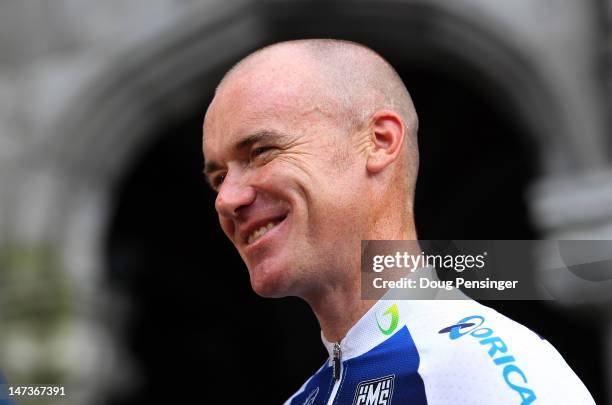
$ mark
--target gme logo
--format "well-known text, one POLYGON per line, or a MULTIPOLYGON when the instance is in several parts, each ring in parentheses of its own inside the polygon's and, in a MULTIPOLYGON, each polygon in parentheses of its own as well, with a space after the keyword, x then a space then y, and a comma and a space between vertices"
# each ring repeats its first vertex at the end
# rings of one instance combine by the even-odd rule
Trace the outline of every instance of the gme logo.
POLYGON ((391 403, 393 389, 394 375, 391 375, 371 380, 360 382, 357 387, 354 400, 353 405, 390 405, 391 403))

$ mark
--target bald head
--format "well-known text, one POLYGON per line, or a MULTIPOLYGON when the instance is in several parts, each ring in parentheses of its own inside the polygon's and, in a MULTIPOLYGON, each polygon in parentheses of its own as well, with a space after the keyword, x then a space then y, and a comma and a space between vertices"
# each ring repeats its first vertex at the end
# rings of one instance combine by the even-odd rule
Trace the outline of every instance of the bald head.
POLYGON ((412 101, 407 90, 398 74, 381 56, 369 48, 353 42, 327 39, 311 39, 282 42, 265 47, 249 55, 232 68, 225 76, 219 85, 217 91, 221 89, 225 83, 240 74, 250 74, 264 63, 277 63, 279 58, 284 57, 308 65, 319 80, 313 83, 312 89, 326 96, 330 112, 339 107, 344 110, 335 112, 345 112, 355 126, 359 126, 377 109, 389 108, 401 114, 407 128, 416 131, 418 122, 412 101))
POLYGON ((247 265, 254 290, 265 296, 295 295, 314 299, 323 291, 346 282, 353 291, 355 277, 359 274, 359 247, 362 240, 416 238, 412 209, 418 162, 416 142, 417 118, 410 97, 399 76, 385 60, 373 51, 355 43, 331 40, 302 40, 279 43, 262 49, 246 57, 228 72, 218 87, 205 116, 203 147, 206 177, 217 193, 215 205, 223 231, 237 248, 247 265))
POLYGON ((390 110, 396 112, 402 119, 405 129, 405 149, 403 153, 407 174, 406 178, 410 194, 413 194, 418 170, 418 147, 417 142, 418 120, 411 98, 403 82, 392 66, 373 50, 362 45, 349 41, 326 39, 309 39, 283 42, 265 47, 249 55, 228 71, 217 88, 216 94, 222 93, 227 87, 260 84, 262 93, 274 87, 281 87, 285 90, 299 92, 304 100, 315 104, 304 108, 316 110, 320 113, 333 118, 349 133, 360 129, 377 110, 390 110))

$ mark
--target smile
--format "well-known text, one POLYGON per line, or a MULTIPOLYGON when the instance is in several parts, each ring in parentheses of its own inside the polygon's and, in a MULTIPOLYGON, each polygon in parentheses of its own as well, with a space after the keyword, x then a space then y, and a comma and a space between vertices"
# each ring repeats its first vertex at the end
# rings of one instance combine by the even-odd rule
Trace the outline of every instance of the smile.
POLYGON ((262 226, 254 231, 248 236, 247 243, 250 244, 254 242, 258 239, 265 235, 266 233, 275 227, 285 219, 283 218, 278 220, 273 220, 269 222, 264 226, 262 226))

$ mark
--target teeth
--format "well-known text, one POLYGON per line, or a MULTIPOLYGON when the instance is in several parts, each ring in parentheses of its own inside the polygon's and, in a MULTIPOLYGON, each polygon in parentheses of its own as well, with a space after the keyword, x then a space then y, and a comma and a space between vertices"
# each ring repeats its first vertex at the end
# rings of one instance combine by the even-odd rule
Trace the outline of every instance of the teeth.
POLYGON ((266 226, 263 226, 251 233, 248 238, 248 244, 250 244, 259 238, 264 235, 271 229, 279 223, 279 222, 270 221, 266 226))

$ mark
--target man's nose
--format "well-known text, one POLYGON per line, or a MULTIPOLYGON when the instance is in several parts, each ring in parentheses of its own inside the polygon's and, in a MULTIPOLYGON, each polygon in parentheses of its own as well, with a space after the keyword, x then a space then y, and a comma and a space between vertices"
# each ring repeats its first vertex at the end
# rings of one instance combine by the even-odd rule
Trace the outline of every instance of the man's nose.
POLYGON ((255 199, 255 190, 246 183, 245 179, 235 177, 230 177, 228 173, 225 180, 220 187, 215 203, 216 210, 221 217, 228 218, 235 218, 238 214, 241 208, 251 205, 255 199))

